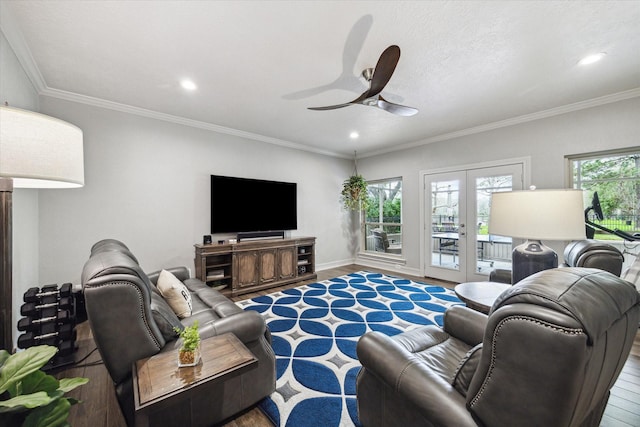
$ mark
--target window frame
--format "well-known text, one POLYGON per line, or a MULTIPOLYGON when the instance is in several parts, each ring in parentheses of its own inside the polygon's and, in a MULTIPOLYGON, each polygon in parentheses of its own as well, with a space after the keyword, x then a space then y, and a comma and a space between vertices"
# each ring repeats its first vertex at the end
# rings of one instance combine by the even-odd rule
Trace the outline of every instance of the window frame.
POLYGON ((372 222, 367 221, 367 209, 362 209, 360 217, 361 223, 360 237, 361 243, 361 248, 360 253, 368 255, 373 255, 386 257, 387 256, 394 259, 399 259, 403 257, 404 247, 403 243, 404 237, 403 217, 404 213, 403 192, 404 183, 402 176, 392 177, 367 181, 367 192, 369 186, 378 185, 388 183, 393 183, 400 182, 400 187, 398 191, 400 198, 400 222, 396 223, 391 223, 382 221, 372 222), (374 226, 384 228, 385 226, 394 227, 399 227, 400 242, 400 253, 397 254, 389 252, 381 252, 374 249, 367 249, 367 238, 372 237, 367 234, 368 229, 374 230, 367 226, 374 226))
MULTIPOLYGON (((574 166, 575 162, 604 159, 616 157, 635 156, 640 156, 640 146, 621 149, 585 153, 566 156, 567 186, 569 188, 583 189, 582 182, 586 182, 587 184, 612 182, 633 181, 640 182, 640 172, 637 176, 627 177, 611 177, 595 180, 583 180, 581 174, 575 181, 574 166)), ((610 238, 601 240, 609 243, 625 241, 621 238, 610 234, 610 238)), ((592 194, 585 194, 585 201, 591 200, 592 194)), ((636 227, 640 228, 639 224, 640 220, 636 220, 636 227)), ((640 212, 636 212, 635 216, 640 217, 640 212)), ((598 229, 594 238, 598 237, 598 229)), ((601 202, 602 200, 602 195, 599 195, 601 202)), ((585 206, 589 206, 587 201, 585 206)))

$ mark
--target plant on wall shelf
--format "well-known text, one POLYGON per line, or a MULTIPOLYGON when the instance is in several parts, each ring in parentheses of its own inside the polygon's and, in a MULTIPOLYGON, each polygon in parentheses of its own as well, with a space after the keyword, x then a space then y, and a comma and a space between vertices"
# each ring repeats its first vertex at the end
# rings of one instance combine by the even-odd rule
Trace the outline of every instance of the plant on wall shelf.
POLYGON ((23 426, 44 426, 51 427, 68 425, 67 420, 71 405, 78 403, 76 399, 64 397, 64 394, 90 381, 86 378, 63 378, 59 380, 40 370, 58 351, 56 347, 45 345, 31 347, 14 354, 10 354, 5 350, 0 350, 0 425, 23 426))
POLYGON ((354 174, 344 181, 341 193, 341 198, 344 208, 350 210, 364 210, 368 207, 367 184, 366 180, 357 172, 357 163, 356 154, 354 150, 354 174))

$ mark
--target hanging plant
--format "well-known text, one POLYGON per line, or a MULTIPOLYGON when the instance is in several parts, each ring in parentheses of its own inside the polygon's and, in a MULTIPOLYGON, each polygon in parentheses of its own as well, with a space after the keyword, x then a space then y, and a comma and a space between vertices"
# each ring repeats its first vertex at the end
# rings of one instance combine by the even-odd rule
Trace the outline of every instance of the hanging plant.
POLYGON ((366 210, 368 206, 367 187, 367 182, 357 171, 356 153, 354 151, 354 174, 344 181, 341 193, 341 198, 344 208, 348 210, 366 210))
POLYGON ((343 183, 343 189, 341 193, 343 205, 344 205, 345 209, 352 210, 365 210, 368 204, 367 189, 367 181, 360 175, 353 175, 343 183))

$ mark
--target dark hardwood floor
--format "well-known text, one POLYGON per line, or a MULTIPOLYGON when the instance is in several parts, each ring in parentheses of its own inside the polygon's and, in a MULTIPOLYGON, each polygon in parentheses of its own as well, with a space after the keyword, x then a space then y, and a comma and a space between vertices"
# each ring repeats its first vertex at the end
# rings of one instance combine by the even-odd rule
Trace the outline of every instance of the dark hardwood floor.
MULTIPOLYGON (((96 351, 89 355, 95 347, 87 321, 77 327, 79 349, 76 361, 88 355, 87 359, 79 363, 77 367, 73 367, 57 374, 58 377, 71 377, 80 376, 90 378, 90 383, 68 393, 83 402, 72 407, 69 422, 73 427, 126 427, 116 399, 113 385, 104 366, 100 362, 100 354, 96 351)), ((618 380, 612 390, 610 399, 601 423, 602 427, 615 427, 640 426, 640 332, 636 335, 630 355, 618 380)), ((318 281, 328 279, 361 270, 376 271, 441 285, 451 288, 454 283, 412 276, 396 272, 367 268, 355 265, 351 265, 318 272, 318 281)), ((272 423, 255 407, 224 423, 224 427, 272 427, 272 423)), ((292 286, 269 289, 258 293, 242 295, 233 299, 236 301, 283 290, 292 286)), ((294 285, 298 286, 311 282, 304 282, 294 285)))

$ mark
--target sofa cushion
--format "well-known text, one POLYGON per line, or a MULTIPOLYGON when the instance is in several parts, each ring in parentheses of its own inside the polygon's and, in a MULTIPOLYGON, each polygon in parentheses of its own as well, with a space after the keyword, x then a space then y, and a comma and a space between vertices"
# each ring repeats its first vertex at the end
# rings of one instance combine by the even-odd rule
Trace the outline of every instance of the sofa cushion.
POLYGON ((157 287, 163 297, 178 317, 184 318, 192 315, 192 300, 190 292, 184 284, 171 273, 165 270, 162 270, 158 278, 157 287))
POLYGON ((150 305, 153 317, 163 337, 167 342, 175 339, 178 335, 174 328, 183 329, 183 325, 182 324, 174 312, 165 300, 159 295, 155 293, 151 293, 151 303, 150 305))

